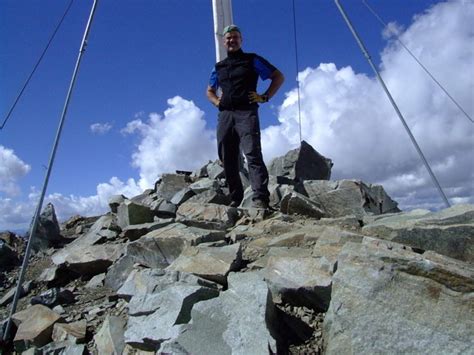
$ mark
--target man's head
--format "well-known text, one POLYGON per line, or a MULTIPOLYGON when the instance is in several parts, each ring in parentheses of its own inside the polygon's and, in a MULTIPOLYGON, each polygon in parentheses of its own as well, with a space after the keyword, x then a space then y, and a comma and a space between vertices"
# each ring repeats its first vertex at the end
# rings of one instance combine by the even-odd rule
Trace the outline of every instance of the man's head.
POLYGON ((230 26, 225 27, 223 31, 223 36, 224 46, 227 50, 227 52, 235 52, 239 50, 241 48, 242 44, 242 38, 240 30, 237 26, 233 25, 228 25, 230 26))

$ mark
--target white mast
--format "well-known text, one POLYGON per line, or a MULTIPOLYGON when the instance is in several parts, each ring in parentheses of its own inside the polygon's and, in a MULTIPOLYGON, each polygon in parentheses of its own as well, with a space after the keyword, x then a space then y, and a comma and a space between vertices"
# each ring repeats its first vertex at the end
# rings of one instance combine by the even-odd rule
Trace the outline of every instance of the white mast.
POLYGON ((222 33, 224 28, 229 25, 233 24, 232 5, 231 0, 212 0, 213 9, 214 27, 214 32, 216 51, 216 63, 226 58, 227 54, 222 42, 222 33))

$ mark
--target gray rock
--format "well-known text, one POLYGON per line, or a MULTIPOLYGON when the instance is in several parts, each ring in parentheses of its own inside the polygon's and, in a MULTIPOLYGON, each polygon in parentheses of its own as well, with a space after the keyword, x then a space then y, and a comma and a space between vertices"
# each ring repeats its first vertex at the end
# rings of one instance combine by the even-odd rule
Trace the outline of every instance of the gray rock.
POLYGON ((170 201, 176 193, 185 188, 190 184, 190 180, 189 176, 182 174, 163 174, 160 180, 157 184, 156 188, 156 192, 158 196, 170 201))
POLYGON ((181 254, 167 269, 176 271, 192 273, 206 279, 220 283, 225 285, 227 274, 232 271, 238 270, 242 259, 241 245, 238 243, 232 245, 221 247, 209 247, 199 246, 186 248, 181 254))
POLYGON ((119 296, 129 300, 133 297, 148 295, 154 293, 158 293, 173 285, 182 285, 201 286, 217 290, 219 288, 217 284, 198 277, 192 274, 175 271, 171 271, 159 269, 150 269, 134 268, 130 273, 123 285, 117 292, 119 296))
POLYGON ((205 191, 211 190, 216 191, 220 190, 220 185, 218 181, 213 179, 207 178, 202 178, 195 182, 188 186, 195 194, 199 194, 205 191))
POLYGON ((365 184, 364 182, 355 180, 342 180, 338 181, 303 181, 304 193, 312 200, 322 206, 325 212, 327 217, 340 217, 349 215, 353 215, 360 219, 367 214, 382 214, 386 213, 399 212, 396 202, 391 199, 385 192, 381 186, 377 185, 365 184))
POLYGON ((110 197, 108 201, 109 207, 112 213, 117 213, 118 209, 118 206, 128 199, 123 195, 119 194, 121 195, 114 195, 110 197))
POLYGON ((333 165, 331 159, 326 158, 320 154, 310 145, 306 142, 302 140, 300 148, 289 151, 285 156, 274 158, 268 166, 269 174, 275 176, 282 176, 295 181, 312 180, 329 180, 331 175, 331 169, 333 165))
POLYGON ((158 293, 147 295, 140 297, 133 297, 130 303, 130 314, 126 332, 125 333, 125 340, 127 344, 150 350, 157 350, 163 341, 177 338, 186 328, 188 322, 190 321, 192 308, 198 302, 210 299, 215 297, 219 294, 216 290, 198 286, 182 285, 172 286, 158 293))
POLYGON ((122 354, 125 346, 124 337, 124 333, 126 324, 125 320, 119 317, 113 316, 107 316, 102 325, 100 329, 94 337, 95 344, 97 348, 99 354, 122 354))
POLYGON ((53 263, 57 265, 64 265, 68 269, 78 273, 81 275, 88 275, 90 276, 102 273, 106 271, 108 267, 120 257, 124 251, 124 244, 102 244, 98 245, 85 245, 81 249, 78 244, 75 248, 64 248, 52 256, 53 263))
POLYGON ((213 179, 217 179, 224 178, 224 170, 222 166, 219 161, 214 161, 216 162, 212 162, 207 165, 207 171, 209 178, 213 179))
POLYGON ((290 191, 283 196, 280 203, 280 209, 282 213, 289 214, 295 214, 312 217, 317 219, 321 218, 325 216, 325 212, 323 208, 318 203, 311 200, 305 196, 294 191, 290 191))
POLYGON ((183 203, 196 194, 191 188, 192 187, 186 187, 176 193, 173 197, 170 202, 175 205, 179 205, 183 203))
POLYGON ((165 219, 155 218, 155 222, 134 225, 130 225, 124 228, 121 235, 131 241, 137 240, 138 239, 149 232, 166 226, 174 222, 174 218, 167 218, 165 219))
POLYGON ((401 246, 394 249, 393 244, 381 241, 376 245, 372 240, 369 244, 346 243, 338 259, 338 268, 333 277, 333 286, 331 302, 324 321, 324 333, 326 354, 361 353, 372 353, 461 354, 470 353, 474 347, 473 333, 474 323, 472 312, 474 305, 474 271, 471 265, 435 254, 425 256, 406 250, 401 246))
POLYGON ((105 277, 106 273, 102 273, 91 278, 85 286, 85 288, 96 288, 101 287, 104 285, 105 277))
POLYGON ((233 226, 239 218, 239 213, 236 208, 213 204, 202 204, 187 202, 180 206, 177 212, 177 221, 189 225, 207 229, 224 230, 233 226))
POLYGON ((128 226, 131 225, 153 222, 154 217, 154 213, 148 206, 141 205, 129 200, 127 200, 119 206, 117 211, 118 225, 123 229, 128 226))
POLYGON ((273 336, 274 308, 267 286, 260 276, 254 273, 231 273, 229 277, 229 290, 222 292, 219 297, 195 304, 191 312, 192 321, 178 337, 165 342, 160 350, 177 349, 179 354, 191 353, 196 354, 261 354, 276 353, 276 340, 273 336))
POLYGON ((40 214, 38 223, 32 244, 32 248, 35 250, 46 249, 52 247, 56 247, 60 246, 64 243, 65 239, 61 236, 60 231, 60 227, 58 222, 53 204, 48 203, 41 214, 40 214))
POLYGON ((300 255, 284 256, 271 256, 268 260, 267 264, 263 272, 273 296, 274 301, 280 301, 298 306, 305 306, 323 311, 327 310, 331 297, 331 275, 320 258, 307 257, 304 248, 300 255))
POLYGON ((230 202, 229 198, 221 191, 219 190, 208 190, 199 193, 187 200, 187 203, 214 204, 224 205, 228 205, 230 202))
POLYGON ((386 217, 381 216, 372 222, 370 222, 361 229, 363 234, 404 244, 423 250, 431 250, 443 255, 469 262, 474 262, 474 205, 456 205, 452 207, 438 212, 418 211, 390 215, 386 217))

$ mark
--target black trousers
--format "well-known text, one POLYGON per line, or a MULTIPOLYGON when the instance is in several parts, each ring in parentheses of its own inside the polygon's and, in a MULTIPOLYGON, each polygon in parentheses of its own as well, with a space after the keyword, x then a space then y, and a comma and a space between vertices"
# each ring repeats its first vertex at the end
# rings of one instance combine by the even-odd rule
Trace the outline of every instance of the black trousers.
POLYGON ((220 111, 218 116, 217 137, 218 150, 219 158, 223 163, 226 179, 229 186, 231 200, 240 203, 243 198, 243 188, 239 173, 239 163, 240 153, 239 146, 246 158, 248 165, 250 183, 253 191, 253 200, 259 199, 267 202, 269 201, 268 180, 268 172, 264 163, 261 150, 260 127, 258 115, 258 109, 250 110, 220 111))

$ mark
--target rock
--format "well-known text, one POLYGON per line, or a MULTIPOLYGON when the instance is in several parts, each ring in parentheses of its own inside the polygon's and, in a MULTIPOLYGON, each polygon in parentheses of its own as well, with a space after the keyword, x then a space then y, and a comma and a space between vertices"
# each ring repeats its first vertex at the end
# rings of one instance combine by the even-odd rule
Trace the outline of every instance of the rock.
POLYGON ((285 156, 275 158, 269 163, 268 168, 269 174, 275 176, 281 176, 295 181, 312 180, 329 180, 331 175, 331 169, 333 165, 331 159, 326 158, 320 154, 310 145, 306 142, 302 140, 300 148, 289 151, 285 156))
POLYGON ((149 223, 140 224, 134 225, 130 225, 124 228, 121 235, 131 241, 137 240, 138 239, 149 232, 166 226, 174 222, 174 218, 159 219, 159 218, 153 222, 149 223))
POLYGON ((20 265, 20 259, 19 259, 17 254, 7 243, 2 240, 0 240, 0 271, 8 271, 10 270, 16 266, 20 265))
POLYGON ((124 203, 126 199, 128 198, 121 194, 119 195, 114 195, 109 198, 108 202, 110 209, 112 213, 116 213, 118 212, 118 208, 120 204, 124 203))
POLYGON ((53 264, 60 265, 66 264, 67 268, 81 275, 87 275, 91 276, 105 272, 109 266, 121 256, 124 250, 124 246, 120 244, 103 244, 99 245, 86 245, 81 249, 77 247, 69 249, 65 248, 52 256, 53 264))
POLYGON ((186 246, 199 244, 205 242, 211 242, 225 239, 225 232, 212 230, 208 230, 192 227, 188 227, 180 223, 175 223, 151 232, 131 243, 126 247, 125 256, 112 266, 108 272, 106 278, 105 285, 115 290, 119 289, 131 271, 135 263, 152 268, 165 268, 173 262, 181 253, 186 246))
POLYGON ((117 214, 118 220, 118 225, 123 229, 129 225, 133 225, 146 223, 153 222, 154 214, 152 210, 148 207, 141 205, 127 199, 125 202, 118 206, 117 214))
POLYGON ((187 203, 212 204, 225 205, 228 205, 230 202, 229 198, 220 190, 208 190, 199 193, 187 200, 187 203))
POLYGON ((83 344, 71 344, 66 341, 55 343, 51 343, 39 349, 39 354, 50 354, 79 355, 83 355, 87 347, 83 344))
POLYGON ((172 286, 158 293, 146 295, 141 297, 133 297, 129 305, 130 310, 129 319, 125 336, 125 343, 149 350, 157 350, 163 341, 177 338, 186 328, 187 323, 190 321, 192 308, 196 303, 213 298, 218 296, 219 292, 216 290, 198 286, 182 285, 177 286, 172 286))
POLYGON ((52 334, 52 338, 54 342, 58 342, 65 341, 76 344, 82 343, 85 341, 86 333, 86 328, 87 324, 85 320, 80 321, 67 324, 63 323, 55 323, 52 334))
POLYGON ((35 305, 23 311, 17 313, 12 317, 16 324, 19 323, 18 329, 14 339, 14 344, 17 351, 21 351, 33 346, 40 347, 45 345, 50 342, 54 324, 62 319, 59 315, 48 308, 42 305, 35 305))
POLYGON ((99 354, 122 354, 125 346, 124 337, 124 333, 126 324, 125 320, 119 317, 113 316, 107 316, 104 321, 99 331, 94 337, 95 344, 97 348, 99 354))
POLYGON ((86 285, 84 286, 87 288, 95 288, 102 287, 104 283, 105 279, 105 273, 101 273, 103 274, 96 275, 90 279, 86 285))
POLYGON ((183 354, 261 354, 276 353, 276 339, 271 335, 274 333, 272 327, 275 323, 274 316, 274 307, 267 286, 260 276, 254 273, 230 273, 229 278, 229 289, 221 293, 219 297, 195 304, 191 312, 191 324, 186 327, 186 331, 180 333, 177 338, 165 342, 160 349, 163 353, 170 352, 183 354))
POLYGON ((438 212, 432 212, 426 211, 421 213, 418 211, 390 215, 386 217, 381 216, 377 219, 371 222, 368 220, 366 225, 362 229, 362 233, 379 238, 389 240, 423 250, 431 250, 443 255, 472 263, 474 260, 474 205, 456 205, 452 207, 438 212))
POLYGON ((298 193, 294 191, 290 191, 285 194, 281 199, 280 208, 281 212, 288 214, 295 214, 307 216, 312 217, 318 219, 324 217, 325 213, 321 206, 317 203, 311 200, 303 195, 298 193))
POLYGON ((175 271, 171 271, 159 269, 139 269, 137 268, 132 270, 132 271, 123 285, 117 292, 119 296, 129 300, 133 297, 140 296, 144 296, 155 293, 159 293, 165 289, 174 285, 182 285, 201 286, 218 290, 218 285, 212 282, 200 278, 192 274, 175 271))
POLYGON ((273 296, 274 301, 292 304, 298 306, 305 306, 323 311, 327 310, 331 297, 331 273, 328 272, 319 258, 307 257, 303 248, 303 252, 298 256, 271 256, 268 260, 267 264, 263 272, 273 296))
POLYGON ((202 204, 187 202, 180 206, 177 212, 177 221, 188 225, 207 229, 224 230, 233 226, 239 218, 239 213, 236 208, 213 204, 202 204))
POLYGON ((170 202, 175 205, 179 205, 183 203, 193 196, 195 195, 195 193, 190 187, 186 187, 176 193, 173 197, 170 202))
POLYGON ((207 165, 207 173, 210 179, 217 179, 224 178, 224 170, 220 162, 219 161, 215 161, 210 163, 207 165))
POLYGON ((60 227, 56 216, 55 211, 53 204, 48 203, 41 214, 40 214, 36 230, 32 243, 32 248, 37 251, 41 249, 46 249, 52 247, 57 247, 62 245, 66 241, 60 234, 60 227))
POLYGON ((342 180, 338 181, 303 181, 304 190, 303 193, 307 195, 311 200, 319 204, 326 213, 326 217, 340 217, 349 215, 353 215, 360 219, 365 215, 370 214, 382 214, 386 213, 399 212, 396 202, 391 199, 385 192, 381 186, 366 184, 364 182, 356 180, 342 180))
POLYGON ((369 244, 346 243, 338 259, 338 268, 333 277, 332 299, 324 321, 324 333, 326 354, 359 353, 393 353, 456 354, 467 353, 474 348, 472 333, 474 326, 472 311, 474 304, 474 271, 471 265, 439 255, 421 255, 405 249, 401 245, 397 248, 391 243, 380 241, 375 245, 372 240, 369 244))
POLYGON ((226 285, 226 277, 229 272, 237 270, 240 266, 242 254, 240 243, 235 244, 223 247, 190 247, 185 249, 181 254, 166 270, 172 270, 192 273, 206 279, 214 281, 226 285))
POLYGON ((176 193, 185 188, 190 184, 190 180, 189 176, 181 174, 163 174, 160 180, 157 184, 156 188, 156 192, 158 196, 170 201, 176 193))
POLYGON ((220 189, 220 185, 218 181, 214 179, 207 178, 203 178, 189 185, 189 187, 195 194, 199 194, 208 190, 217 191, 220 189))

